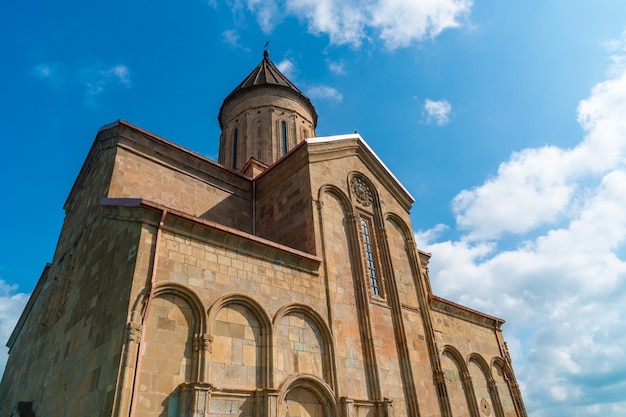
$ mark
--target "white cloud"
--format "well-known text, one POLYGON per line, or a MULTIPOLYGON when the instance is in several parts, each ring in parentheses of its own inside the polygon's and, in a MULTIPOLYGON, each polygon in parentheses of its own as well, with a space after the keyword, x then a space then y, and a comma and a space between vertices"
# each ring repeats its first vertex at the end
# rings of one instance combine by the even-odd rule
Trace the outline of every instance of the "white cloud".
POLYGON ((334 73, 340 75, 344 75, 345 73, 344 67, 344 63, 340 61, 340 62, 329 61, 327 62, 329 70, 334 73))
POLYGON ((372 13, 372 25, 380 31, 379 36, 390 49, 408 45, 411 41, 437 37, 444 29, 459 27, 459 19, 469 13, 473 1, 465 0, 427 0, 423 1, 405 0, 382 0, 375 3, 372 13))
POLYGON ((460 226, 469 231, 471 238, 495 238, 504 232, 524 233, 551 222, 567 213, 590 186, 595 187, 603 175, 623 164, 626 157, 626 98, 626 69, 614 78, 601 82, 594 87, 589 98, 580 102, 578 110, 578 120, 585 133, 585 139, 572 149, 563 149, 552 146, 522 150, 513 154, 509 160, 501 164, 495 177, 470 190, 464 190, 454 199, 453 206, 460 226))
POLYGON ((438 126, 442 126, 447 125, 450 119, 450 115, 452 108, 450 104, 447 100, 441 100, 435 101, 430 99, 426 99, 424 103, 424 110, 426 118, 426 123, 430 124, 433 123, 437 124, 438 126))
POLYGON ((533 228, 554 220, 557 214, 563 210, 571 199, 574 184, 563 176, 562 156, 565 152, 559 148, 546 146, 538 149, 529 149, 513 154, 510 160, 501 164, 496 177, 490 179, 482 185, 459 193, 453 201, 453 206, 459 226, 470 231, 471 238, 488 238, 497 237, 504 232, 523 233, 533 228))
MULTIPOLYGON (((267 34, 288 15, 295 16, 306 24, 310 33, 329 36, 331 43, 358 46, 365 40, 378 39, 390 50, 409 45, 410 43, 436 37, 445 29, 458 27, 465 16, 469 14, 472 4, 471 0, 383 0, 247 0, 246 4, 249 11, 254 14, 262 30, 267 34)), ((241 2, 231 0, 229 4, 234 13, 239 13, 241 9, 241 2)))
MULTIPOLYGON (((309 98, 314 99, 328 100, 340 102, 343 100, 343 94, 336 89, 332 87, 321 85, 306 87, 306 93, 309 98)), ((277 63, 276 62, 276 67, 288 78, 292 80, 296 78, 297 70, 296 64, 292 59, 286 58, 277 63)))
POLYGON ((121 84, 125 85, 127 86, 131 84, 129 76, 130 71, 128 67, 124 65, 116 65, 108 70, 107 73, 108 73, 121 84))
POLYGON ((87 96, 97 96, 113 85, 121 85, 127 87, 131 85, 129 75, 130 71, 128 67, 122 64, 109 67, 104 67, 100 65, 88 65, 77 70, 78 75, 77 80, 85 89, 87 96))
POLYGON ((626 405, 626 312, 626 184, 626 67, 612 66, 608 80, 596 84, 587 99, 580 101, 577 118, 585 134, 578 145, 570 149, 549 146, 522 150, 500 165, 497 174, 481 185, 458 194, 453 203, 458 225, 467 232, 459 240, 433 243, 442 229, 441 225, 415 235, 430 243, 421 248, 433 253, 430 266, 432 285, 436 293, 485 312, 506 318, 505 335, 514 347, 514 365, 524 392, 526 405, 533 417, 554 416, 623 416, 626 405), (506 244, 514 249, 503 251, 498 249, 499 239, 505 231, 519 234, 517 244, 508 235, 506 244))
POLYGON ((279 12, 279 8, 276 2, 272 0, 247 0, 247 6, 250 12, 256 15, 257 21, 259 25, 264 33, 270 33, 276 25, 283 19, 279 12))
POLYGON ((449 226, 442 224, 437 224, 432 228, 425 231, 414 232, 414 237, 417 247, 421 248, 427 246, 431 242, 436 241, 445 230, 449 229, 449 226))
POLYGON ((612 73, 618 73, 623 71, 626 66, 626 29, 622 34, 620 39, 615 39, 604 42, 601 44, 608 52, 612 53, 611 58, 613 64, 612 73))
POLYGON ((360 45, 364 37, 366 36, 365 29, 367 22, 371 20, 366 5, 352 0, 285 0, 286 9, 289 13, 305 20, 308 26, 309 32, 316 34, 327 34, 330 38, 330 42, 334 44, 343 44, 360 45))
POLYGON ((240 37, 238 32, 234 30, 227 30, 222 33, 222 35, 223 39, 230 45, 235 47, 239 47, 239 39, 240 37))
POLYGON ((286 58, 276 64, 276 66, 279 70, 282 73, 289 79, 293 78, 296 72, 296 67, 294 61, 290 60, 291 59, 286 58))
POLYGON ((247 51, 251 50, 247 47, 243 47, 240 43, 240 37, 239 33, 235 30, 230 29, 232 30, 225 30, 222 34, 222 36, 225 42, 233 47, 247 51))
POLYGON ((22 311, 28 299, 29 294, 21 293, 16 292, 17 287, 8 285, 0 278, 0 340, 1 344, 0 353, 0 375, 3 374, 7 359, 8 348, 4 347, 9 338, 22 311))
POLYGON ((334 101, 341 102, 344 96, 339 91, 334 88, 326 86, 315 86, 307 89, 307 94, 310 98, 317 99, 328 99, 334 101))

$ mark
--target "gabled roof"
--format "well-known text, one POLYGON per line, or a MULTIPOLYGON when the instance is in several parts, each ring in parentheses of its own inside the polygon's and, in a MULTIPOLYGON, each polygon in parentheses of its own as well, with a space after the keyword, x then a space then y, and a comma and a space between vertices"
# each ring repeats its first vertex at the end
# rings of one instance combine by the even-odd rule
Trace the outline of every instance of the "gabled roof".
POLYGON ((317 114, 309 98, 292 83, 275 65, 269 58, 269 52, 264 50, 262 61, 254 69, 224 100, 219 112, 218 119, 221 127, 221 116, 223 107, 229 100, 254 88, 270 86, 286 89, 291 91, 304 101, 305 105, 309 107, 314 117, 314 124, 317 124, 317 114))
POLYGON ((388 183, 397 187, 401 194, 405 196, 404 200, 408 203, 407 210, 409 209, 411 204, 415 202, 415 199, 396 177, 361 136, 361 135, 355 132, 354 134, 349 134, 321 137, 309 138, 304 141, 309 144, 328 143, 345 141, 356 140, 370 155, 373 161, 381 168, 381 172, 386 174, 386 176, 392 181, 388 183))

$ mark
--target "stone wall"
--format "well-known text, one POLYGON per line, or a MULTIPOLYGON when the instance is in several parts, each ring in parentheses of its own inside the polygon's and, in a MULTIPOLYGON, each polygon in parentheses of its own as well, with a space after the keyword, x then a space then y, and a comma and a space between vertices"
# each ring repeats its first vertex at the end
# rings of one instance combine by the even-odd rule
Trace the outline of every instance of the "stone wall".
POLYGON ((256 235, 311 254, 316 254, 313 211, 314 207, 306 156, 304 147, 300 147, 291 154, 257 178, 255 195, 256 199, 256 235))
MULTIPOLYGON (((0 393, 0 398, 33 401, 36 415, 67 416, 73 415, 90 416, 111 415, 120 360, 120 351, 125 335, 130 287, 140 229, 136 223, 118 223, 102 217, 92 224, 67 222, 63 232, 81 237, 66 252, 56 257, 47 275, 40 282, 41 290, 33 294, 33 308, 26 312, 23 325, 12 346, 0 393), (81 230, 69 230, 69 224, 81 230)), ((0 407, 2 415, 9 415, 14 402, 2 400, 0 407)))
POLYGON ((225 170, 212 161, 179 148, 175 145, 130 125, 120 124, 117 128, 119 132, 117 138, 115 164, 108 192, 106 196, 110 198, 142 198, 191 215, 213 221, 223 225, 247 232, 252 232, 252 184, 250 180, 238 174, 225 170))
POLYGON ((439 299, 435 305, 436 309, 432 313, 436 337, 442 359, 441 364, 444 374, 447 391, 454 416, 470 416, 470 410, 480 411, 485 417, 497 412, 493 410, 502 410, 505 416, 517 416, 511 389, 512 380, 505 382, 504 369, 508 369, 506 347, 501 344, 502 336, 499 328, 501 322, 451 304, 446 307, 447 314, 441 311, 441 306, 444 302, 439 299))
POLYGON ((254 182, 122 121, 100 132, 66 204, 67 216, 52 265, 46 269, 10 343, 11 352, 0 395, 11 400, 0 413, 9 414, 16 400, 34 400, 37 415, 64 416, 253 416, 257 417, 298 416, 388 417, 409 415, 436 416, 524 416, 500 327, 502 321, 431 295, 424 255, 418 259, 408 214, 412 198, 358 138, 301 144, 254 182), (364 218, 370 224, 367 236, 361 227, 364 218))

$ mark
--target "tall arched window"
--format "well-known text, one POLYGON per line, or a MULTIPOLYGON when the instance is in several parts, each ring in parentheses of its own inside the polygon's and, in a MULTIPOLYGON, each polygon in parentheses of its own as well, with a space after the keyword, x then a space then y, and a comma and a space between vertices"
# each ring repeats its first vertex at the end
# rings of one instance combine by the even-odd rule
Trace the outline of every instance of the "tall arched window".
POLYGON ((239 129, 235 128, 233 134, 233 159, 232 168, 236 170, 237 162, 237 158, 238 138, 238 130, 239 129))
POLYGON ((281 129, 282 149, 282 153, 284 156, 287 152, 287 126, 285 121, 281 121, 281 129))
POLYGON ((380 296, 380 291, 379 282, 374 255, 374 250, 370 230, 370 226, 367 220, 361 218, 361 231, 363 240, 365 257, 367 270, 367 274, 369 279, 371 290, 373 295, 380 296))

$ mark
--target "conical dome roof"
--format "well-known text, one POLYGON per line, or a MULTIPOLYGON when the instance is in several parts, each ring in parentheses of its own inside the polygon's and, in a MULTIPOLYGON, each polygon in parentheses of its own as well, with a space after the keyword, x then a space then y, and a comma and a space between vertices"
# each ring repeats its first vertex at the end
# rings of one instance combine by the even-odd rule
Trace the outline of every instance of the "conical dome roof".
POLYGON ((222 128, 222 111, 226 103, 232 99, 241 95, 255 88, 271 86, 290 90, 298 96, 310 110, 314 119, 314 125, 317 125, 317 114, 309 98, 292 83, 285 75, 281 73, 275 65, 269 58, 269 53, 266 49, 263 54, 263 59, 257 66, 224 100, 219 113, 218 120, 222 128))

